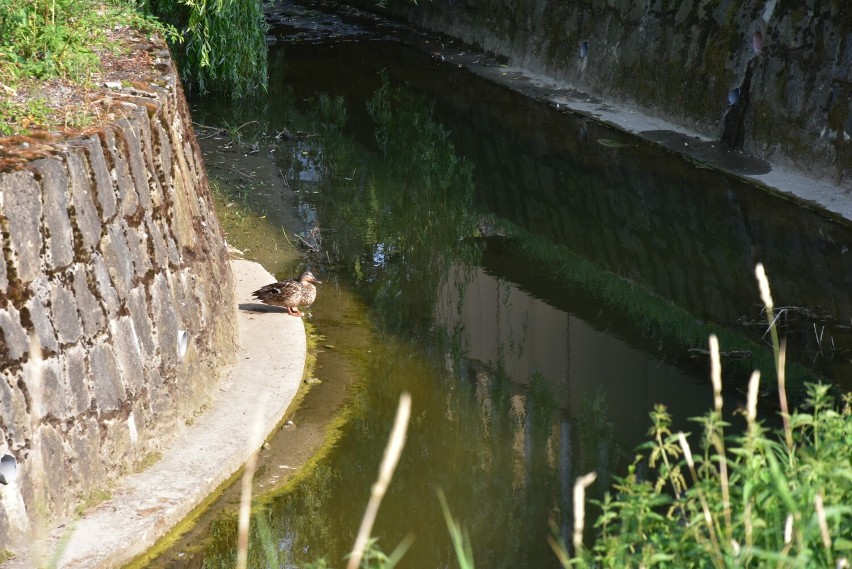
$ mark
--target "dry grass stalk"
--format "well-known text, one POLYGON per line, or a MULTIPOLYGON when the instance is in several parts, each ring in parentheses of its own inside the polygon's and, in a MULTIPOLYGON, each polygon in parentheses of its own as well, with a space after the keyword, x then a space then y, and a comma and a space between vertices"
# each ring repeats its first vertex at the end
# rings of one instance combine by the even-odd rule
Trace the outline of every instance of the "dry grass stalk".
POLYGON ((723 560, 719 543, 716 534, 711 512, 705 496, 699 485, 698 477, 690 447, 683 432, 678 432, 678 440, 685 457, 695 485, 702 507, 705 522, 707 526, 709 535, 717 557, 716 561, 719 566, 723 566, 723 560))
POLYGON ((755 273, 759 286, 761 298, 768 311, 772 311, 774 308, 774 302, 772 298, 767 277, 762 263, 758 263, 755 268, 755 273))
POLYGON ((254 452, 245 465, 243 475, 241 479, 241 497, 238 524, 238 543, 237 552, 236 569, 246 569, 247 565, 248 550, 253 478, 257 463, 258 453, 254 452))
POLYGON ((591 472, 578 478, 574 485, 573 494, 574 518, 573 545, 576 552, 583 548, 583 533, 585 521, 585 489, 595 481, 596 477, 596 472, 591 472))
POLYGON ((366 509, 346 569, 357 569, 363 556, 380 505, 390 482, 404 446, 411 408, 411 396, 407 393, 403 393, 400 397, 399 405, 394 423, 379 471, 378 479, 372 487, 370 499, 366 509))
POLYGON ((778 366, 777 371, 779 398, 787 448, 792 451, 793 445, 793 441, 789 410, 786 392, 786 377, 785 373, 786 351, 786 340, 781 342, 778 357, 778 366))
MULTIPOLYGON (((732 541, 732 531, 728 471, 724 442, 721 434, 714 432, 712 436, 713 443, 719 456, 721 485, 726 526, 726 533, 728 540, 732 541)), ((709 338, 711 357, 711 378, 714 396, 714 407, 721 420, 723 406, 720 351, 718 337, 712 333, 709 338)))
POLYGON ((826 551, 831 552, 832 542, 827 522, 827 520, 821 492, 817 492, 814 501, 819 526, 822 540, 826 551))
POLYGON ((757 400, 760 376, 760 370, 754 370, 751 376, 748 384, 747 407, 747 411, 746 416, 748 424, 749 430, 752 430, 757 416, 757 400))
POLYGON ((714 334, 710 334, 709 341, 711 360, 711 378, 714 396, 714 405, 716 412, 721 413, 723 404, 722 393, 721 369, 720 351, 718 337, 714 334))

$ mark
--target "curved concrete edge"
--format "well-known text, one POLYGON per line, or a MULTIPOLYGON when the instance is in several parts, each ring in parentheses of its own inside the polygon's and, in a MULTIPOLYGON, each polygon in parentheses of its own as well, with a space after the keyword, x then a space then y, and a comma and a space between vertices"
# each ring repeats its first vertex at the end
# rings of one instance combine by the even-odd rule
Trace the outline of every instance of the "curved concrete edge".
POLYGON ((303 376, 306 359, 306 335, 302 320, 251 299, 251 291, 276 280, 257 263, 243 260, 231 260, 235 280, 239 330, 238 359, 202 414, 164 449, 160 460, 145 471, 120 478, 109 500, 88 511, 77 521, 51 529, 48 539, 32 544, 30 552, 23 552, 2 566, 12 568, 41 566, 62 550, 58 568, 106 568, 121 567, 143 554, 187 516, 224 482, 235 474, 279 424, 296 395, 303 376))

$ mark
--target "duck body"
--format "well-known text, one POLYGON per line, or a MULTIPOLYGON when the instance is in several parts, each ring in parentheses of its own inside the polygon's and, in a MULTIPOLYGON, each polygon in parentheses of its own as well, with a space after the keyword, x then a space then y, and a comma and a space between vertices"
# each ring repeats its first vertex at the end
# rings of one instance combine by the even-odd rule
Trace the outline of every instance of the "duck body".
POLYGON ((267 285, 253 292, 252 296, 266 304, 286 308, 289 314, 295 316, 303 316, 298 307, 311 305, 316 298, 317 290, 313 283, 322 283, 309 271, 305 271, 296 279, 285 280, 267 285))

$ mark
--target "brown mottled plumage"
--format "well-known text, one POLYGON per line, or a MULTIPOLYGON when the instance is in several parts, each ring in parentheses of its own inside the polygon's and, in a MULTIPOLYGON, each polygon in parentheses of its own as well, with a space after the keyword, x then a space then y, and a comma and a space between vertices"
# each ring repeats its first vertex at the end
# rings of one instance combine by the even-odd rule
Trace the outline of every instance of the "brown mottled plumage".
POLYGON ((322 283, 309 271, 305 271, 296 279, 285 280, 267 285, 253 292, 252 295, 263 303, 286 308, 289 314, 296 316, 303 316, 298 307, 311 305, 315 300, 317 292, 313 283, 322 283))

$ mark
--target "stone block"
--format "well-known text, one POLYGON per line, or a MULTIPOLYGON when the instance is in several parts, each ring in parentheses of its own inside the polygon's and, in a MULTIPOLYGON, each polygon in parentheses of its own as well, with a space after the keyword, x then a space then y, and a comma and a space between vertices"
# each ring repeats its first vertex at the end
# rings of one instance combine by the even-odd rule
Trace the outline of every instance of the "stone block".
POLYGON ((0 373, 0 415, 13 448, 22 448, 32 436, 31 421, 25 396, 17 384, 21 377, 21 372, 19 371, 13 374, 0 373))
POLYGON ((48 311, 38 296, 32 296, 25 305, 25 308, 28 312, 30 320, 33 326, 36 337, 43 351, 56 352, 59 347, 55 331, 49 317, 48 311))
MULTIPOLYGON (((140 126, 139 135, 142 145, 143 154, 151 198, 152 208, 158 208, 163 205, 164 196, 162 186, 157 174, 157 170, 154 164, 154 160, 155 156, 152 135, 152 124, 157 125, 156 121, 151 121, 144 107, 140 107, 136 115, 140 126)), ((157 104, 158 108, 161 106, 157 104)))
POLYGON ((124 144, 125 150, 125 158, 129 166, 130 180, 134 185, 139 202, 144 210, 151 211, 152 203, 142 148, 142 144, 139 137, 141 128, 140 123, 136 118, 118 120, 116 125, 124 144))
POLYGON ((91 349, 89 356, 93 395, 97 406, 102 411, 114 411, 119 409, 127 397, 126 390, 121 378, 118 364, 112 346, 102 342, 94 345, 91 349))
POLYGON ((129 430, 126 421, 123 419, 111 419, 100 421, 101 434, 101 440, 100 455, 102 463, 111 466, 119 471, 129 471, 132 465, 131 461, 132 447, 129 430))
POLYGON ((162 177, 161 181, 165 192, 170 193, 173 184, 172 177, 172 171, 173 167, 172 158, 172 146, 167 131, 158 123, 153 123, 153 132, 155 136, 159 151, 155 156, 155 165, 159 168, 162 177))
POLYGON ((137 277, 141 280, 152 267, 151 258, 148 249, 148 238, 144 223, 138 227, 126 227, 126 236, 131 260, 137 277))
POLYGON ((28 335, 20 320, 20 314, 14 306, 7 304, 4 308, 0 308, 0 334, 2 334, 2 342, 0 342, 0 350, 5 351, 5 354, 0 351, 0 369, 2 369, 3 364, 13 362, 22 358, 29 351, 29 340, 28 335))
POLYGON ((102 227, 95 203, 90 175, 81 152, 71 149, 66 156, 66 160, 70 181, 71 202, 74 208, 75 222, 82 241, 81 245, 88 251, 94 250, 100 240, 102 227))
POLYGON ((31 476, 35 475, 39 481, 36 487, 35 500, 44 500, 47 511, 58 512, 63 512, 72 505, 66 500, 74 490, 69 473, 66 452, 61 434, 56 428, 49 424, 40 424, 33 435, 32 449, 29 460, 31 469, 31 476))
POLYGON ((153 310, 153 316, 161 358, 167 366, 172 367, 177 364, 177 333, 181 326, 174 307, 175 301, 173 292, 166 274, 160 273, 155 278, 150 288, 151 299, 153 310))
POLYGON ((149 394, 150 399, 149 404, 151 415, 156 417, 158 428, 163 432, 167 432, 171 431, 177 419, 176 401, 173 388, 165 383, 158 369, 154 368, 147 373, 148 376, 149 394))
POLYGON ((118 312, 120 308, 120 301, 116 289, 112 286, 112 282, 105 262, 102 256, 95 254, 92 259, 91 264, 97 287, 97 294, 101 301, 101 305, 105 310, 107 318, 113 318, 118 312))
POLYGON ((68 418, 65 389, 62 384, 63 366, 57 357, 51 357, 40 361, 30 359, 23 367, 23 382, 26 387, 30 402, 30 412, 40 421, 49 415, 64 420, 68 418))
POLYGON ((140 286, 130 291, 126 299, 126 306, 130 317, 133 321, 133 325, 143 353, 146 361, 150 361, 157 357, 157 346, 153 328, 149 313, 149 309, 145 289, 140 286))
POLYGON ((131 318, 126 316, 110 322, 111 343, 114 348, 126 388, 131 394, 139 393, 143 387, 144 375, 144 364, 139 340, 131 318))
POLYGON ((4 252, 6 248, 6 242, 2 231, 0 231, 0 291, 4 292, 8 290, 9 283, 7 274, 6 261, 4 252))
POLYGON ((67 173, 58 160, 51 158, 31 162, 30 167, 40 178, 43 206, 45 232, 48 242, 48 259, 50 268, 57 269, 66 267, 72 263, 74 258, 73 237, 70 220, 68 213, 68 203, 67 196, 69 179, 67 173))
POLYGON ((75 417, 80 415, 91 407, 91 391, 89 385, 89 377, 86 362, 86 350, 79 345, 65 350, 63 380, 68 413, 75 417))
POLYGON ((147 213, 145 219, 145 224, 152 247, 153 255, 153 262, 155 267, 162 269, 167 268, 169 263, 168 251, 165 239, 159 224, 147 213))
POLYGON ((117 202, 114 188, 101 140, 98 136, 94 135, 86 138, 73 141, 68 145, 82 147, 86 152, 91 175, 94 182, 101 218, 105 222, 109 222, 115 215, 117 211, 117 202))
POLYGON ((82 319, 83 333, 90 338, 94 336, 104 329, 106 325, 103 308, 93 293, 88 281, 88 276, 85 267, 78 264, 71 268, 72 283, 74 299, 82 319))
POLYGON ((66 436, 74 459, 73 467, 77 478, 81 483, 83 492, 85 493, 101 486, 106 478, 100 454, 101 446, 101 441, 99 425, 96 419, 90 417, 74 423, 66 436))
POLYGON ((103 255, 104 262, 112 282, 120 297, 124 298, 132 286, 133 268, 125 232, 127 227, 123 220, 118 220, 107 228, 107 232, 102 239, 99 249, 103 255))
POLYGON ((198 275, 194 273, 189 269, 183 269, 175 277, 176 282, 173 283, 173 289, 178 292, 177 304, 180 320, 185 323, 188 331, 195 335, 203 329, 207 322, 206 305, 202 302, 203 288, 199 281, 198 275))
POLYGON ((182 260, 180 251, 178 247, 177 242, 170 230, 169 224, 163 223, 163 233, 167 248, 169 262, 173 265, 180 265, 182 260))
POLYGON ((114 181, 117 192, 119 214, 123 217, 134 215, 139 206, 139 198, 136 192, 132 179, 126 156, 123 139, 116 137, 114 130, 107 127, 104 131, 104 140, 106 149, 111 159, 113 167, 112 177, 114 181))
POLYGON ((77 342, 82 336, 82 331, 76 303, 73 295, 69 289, 63 284, 54 284, 50 293, 50 302, 54 326, 59 342, 63 344, 68 344, 77 342))
POLYGON ((171 224, 171 232, 176 241, 179 250, 195 247, 196 237, 193 219, 193 205, 194 197, 191 192, 187 174, 181 168, 176 168, 174 176, 173 207, 173 215, 170 220, 171 224))
POLYGON ((21 171, 0 176, 0 194, 3 198, 0 202, 0 213, 6 219, 12 255, 12 263, 20 280, 26 283, 36 278, 41 269, 40 253, 43 243, 40 227, 42 216, 41 190, 32 173, 28 171, 21 171))

